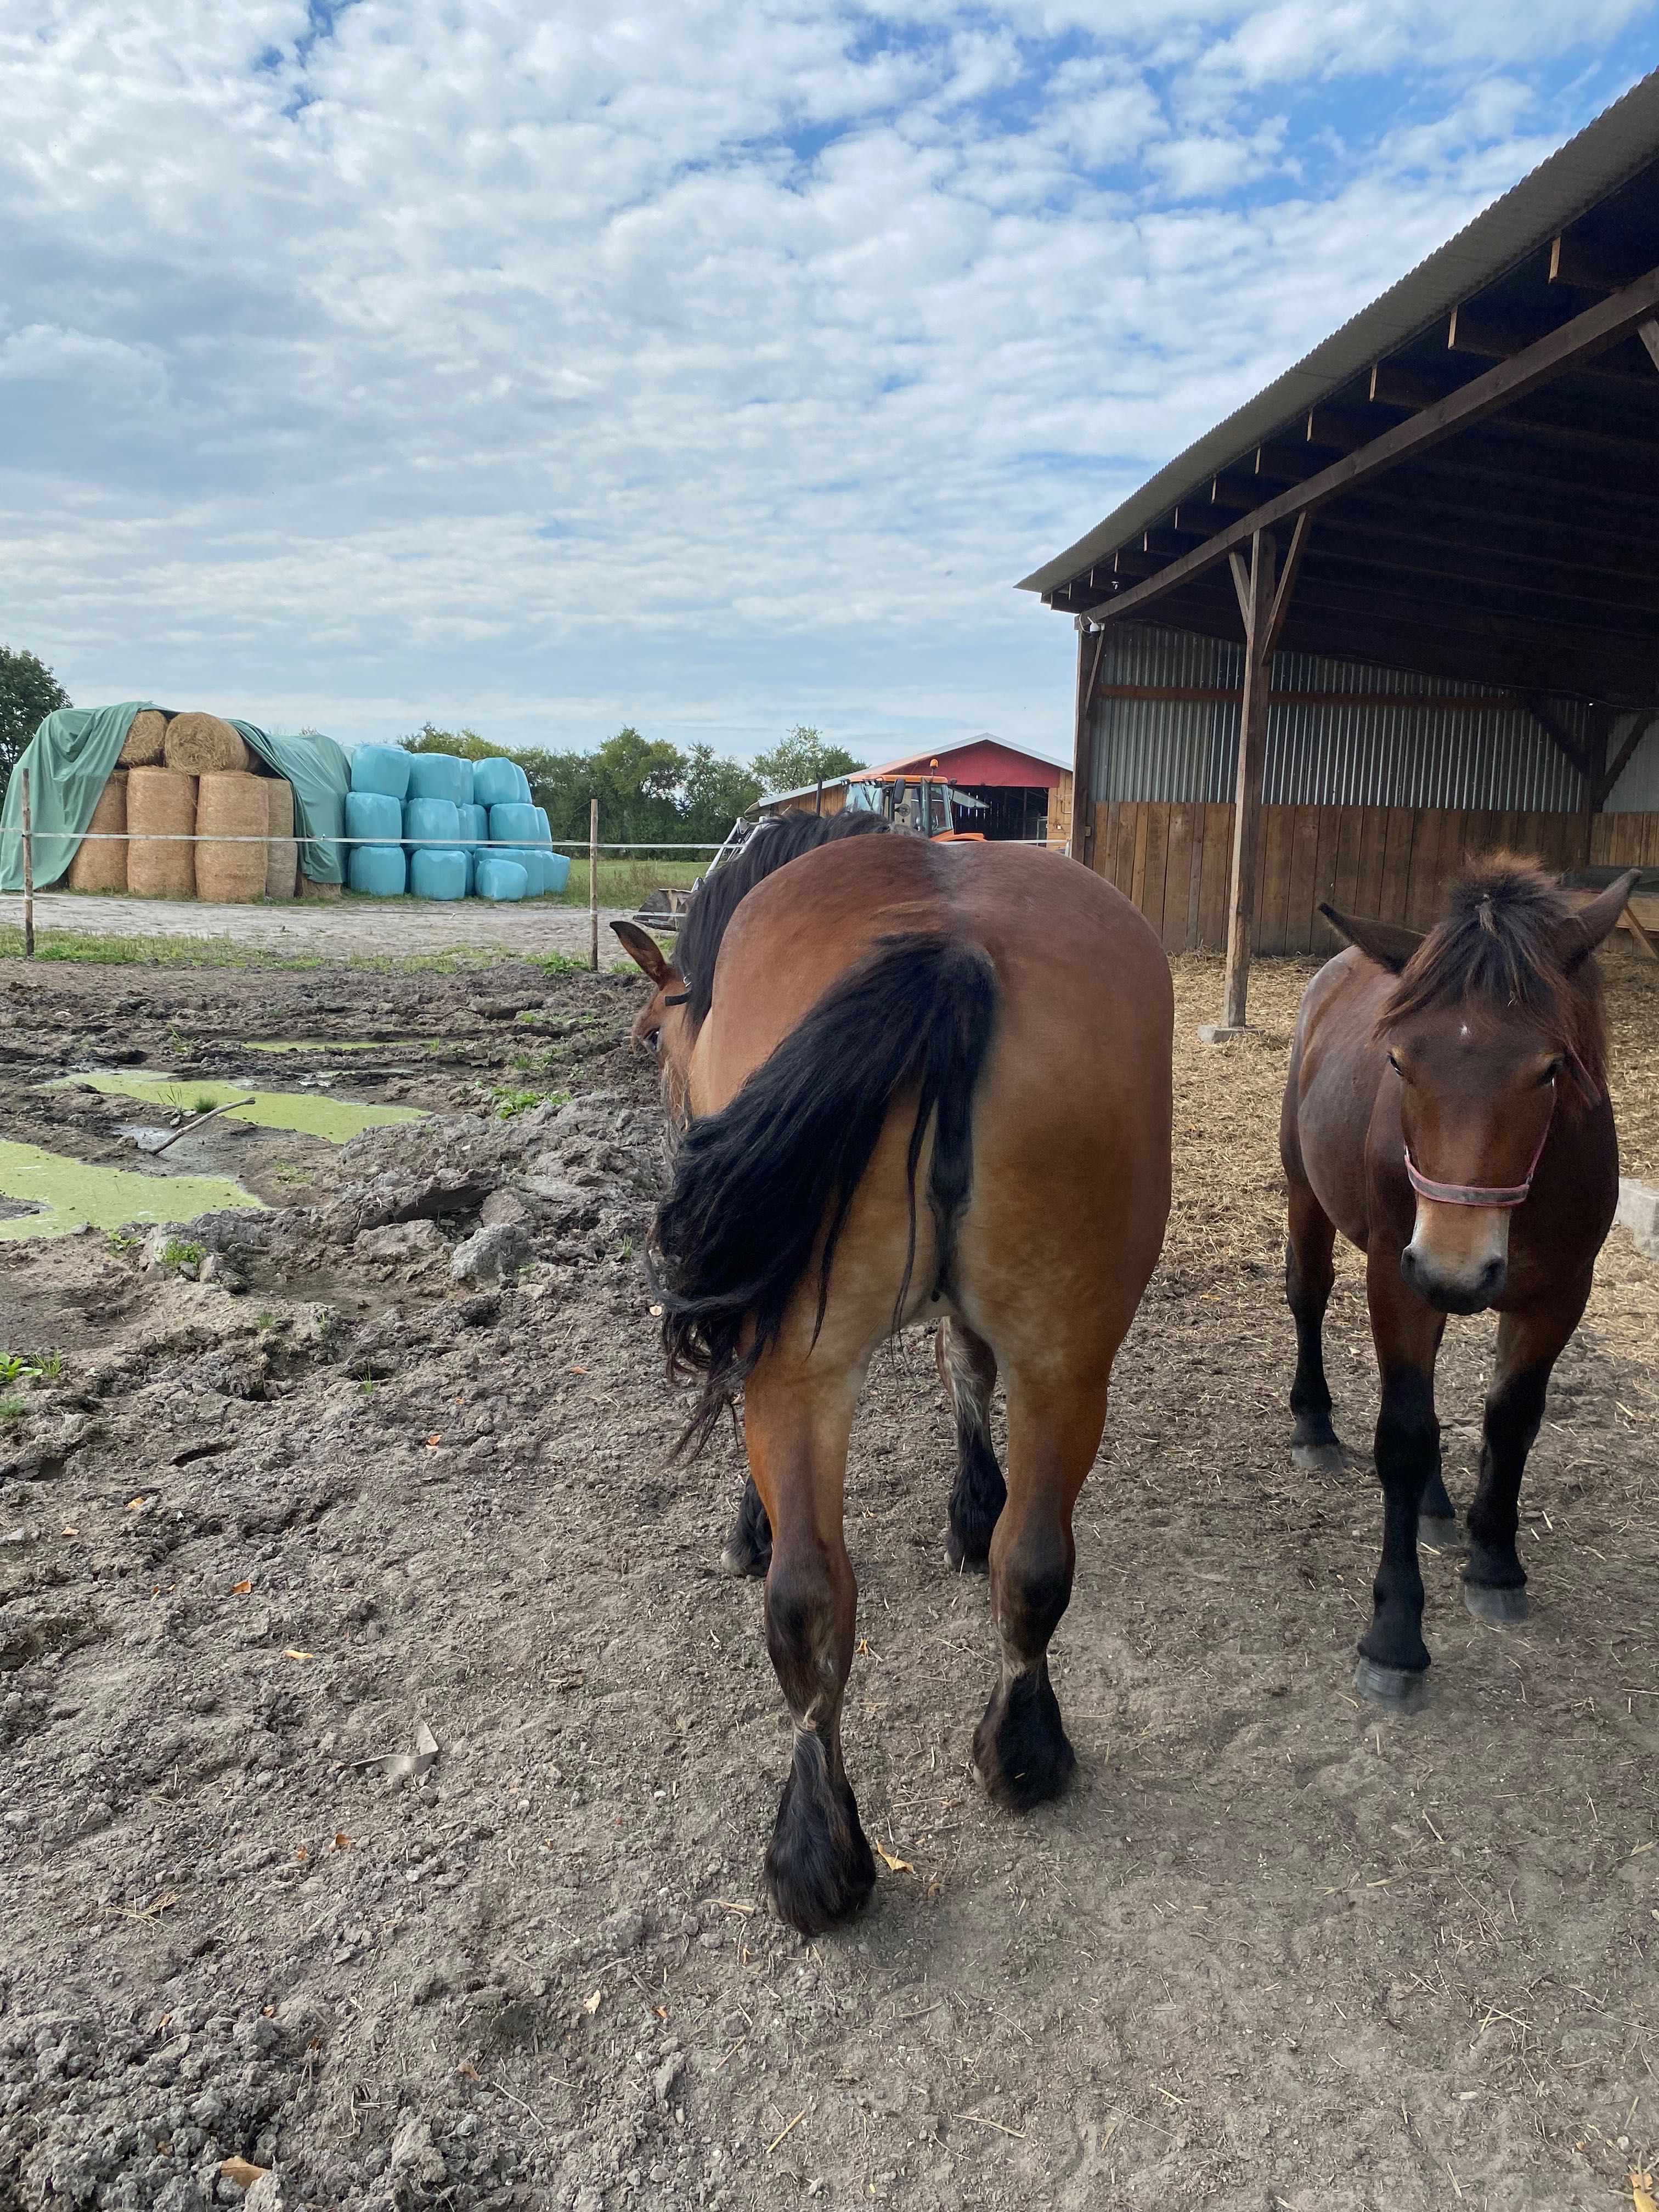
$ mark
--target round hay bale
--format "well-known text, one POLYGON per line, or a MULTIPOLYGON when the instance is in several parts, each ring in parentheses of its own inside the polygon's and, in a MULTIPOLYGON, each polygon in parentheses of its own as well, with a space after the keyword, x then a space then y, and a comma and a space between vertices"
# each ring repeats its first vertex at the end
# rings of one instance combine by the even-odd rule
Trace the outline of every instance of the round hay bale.
POLYGON ((125 892, 128 887, 126 831, 127 826, 126 772, 118 768, 112 773, 97 803, 84 840, 78 848, 68 872, 67 886, 70 890, 86 892, 125 892))
POLYGON ((195 830, 197 779, 161 766, 133 768, 127 778, 127 889, 134 896, 179 899, 193 897, 196 885, 194 849, 191 843, 170 841, 192 837, 195 830))
POLYGON ((147 708, 137 712, 131 726, 118 757, 120 765, 127 767, 160 765, 163 761, 167 718, 160 710, 147 708))
POLYGON ((294 812, 292 787, 283 779, 272 779, 264 783, 268 802, 268 835, 273 842, 268 844, 264 897, 289 902, 295 897, 298 870, 298 844, 293 835, 294 812))
POLYGON ((249 903, 264 895, 267 870, 267 796, 271 782, 241 771, 209 771, 199 777, 196 822, 198 840, 196 848, 196 886, 198 898, 214 903, 249 903))
POLYGON ((163 754, 167 768, 195 775, 217 772, 248 772, 249 752, 239 732, 228 722, 209 713, 191 712, 175 715, 167 726, 163 754))
POLYGON ((301 901, 331 902, 342 900, 343 896, 343 884, 315 880, 301 873, 299 878, 299 894, 301 901))

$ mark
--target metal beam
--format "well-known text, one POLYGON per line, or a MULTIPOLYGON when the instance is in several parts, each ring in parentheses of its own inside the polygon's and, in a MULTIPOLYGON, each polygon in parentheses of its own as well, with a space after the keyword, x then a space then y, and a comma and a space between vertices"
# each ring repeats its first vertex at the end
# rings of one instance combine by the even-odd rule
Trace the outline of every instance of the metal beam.
POLYGON ((1594 306, 1512 358, 1501 362, 1455 392, 1224 528, 1161 574, 1087 611, 1097 619, 1117 619, 1147 604, 1250 542, 1256 536, 1438 444, 1536 389, 1574 362, 1604 350, 1659 316, 1659 269, 1653 269, 1633 284, 1594 306))

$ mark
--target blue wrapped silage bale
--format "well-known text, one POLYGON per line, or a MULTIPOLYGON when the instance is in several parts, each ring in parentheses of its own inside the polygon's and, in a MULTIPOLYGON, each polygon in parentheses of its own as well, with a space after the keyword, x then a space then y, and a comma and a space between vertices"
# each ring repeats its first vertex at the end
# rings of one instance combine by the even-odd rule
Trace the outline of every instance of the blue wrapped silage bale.
POLYGON ((368 844, 351 847, 348 872, 350 888, 358 893, 378 897, 404 896, 407 885, 407 862, 402 845, 368 844))
POLYGON ((526 896, 532 898, 543 896, 550 889, 551 879, 550 854, 542 847, 531 847, 517 849, 511 857, 526 871, 526 896))
MULTIPOLYGON (((540 842, 535 809, 527 804, 514 801, 494 804, 489 810, 489 840, 495 845, 534 846, 540 842)), ((517 852, 507 856, 515 859, 521 857, 517 852)))
POLYGON ((380 793, 402 802, 409 792, 411 756, 398 746, 359 745, 350 755, 350 783, 354 793, 380 793))
POLYGON ((457 805, 471 802, 471 763, 456 757, 436 754, 414 754, 410 757, 409 797, 447 800, 457 805))
POLYGON ((459 809, 452 800, 431 798, 411 798, 404 805, 402 825, 404 838, 412 851, 424 846, 454 847, 459 842, 460 832, 459 809))
POLYGON ((469 874, 468 855, 459 848, 419 848, 413 853, 410 864, 410 887, 415 896, 436 900, 459 900, 466 896, 469 874))
POLYGON ((348 838, 393 843, 400 841, 403 834, 403 807, 396 798, 381 792, 353 790, 346 795, 344 808, 345 833, 348 838))
POLYGON ((496 901, 520 900, 526 896, 527 887, 526 871, 519 862, 486 853, 478 855, 475 872, 475 890, 477 896, 496 901))
POLYGON ((474 763, 472 801, 486 808, 520 799, 520 784, 524 783, 523 799, 528 799, 527 779, 514 763, 501 757, 487 757, 474 763))
POLYGON ((485 808, 476 804, 465 804, 458 808, 460 822, 460 842, 464 847, 471 848, 484 840, 488 835, 488 813, 485 808))
POLYGON ((550 820, 545 810, 535 806, 532 810, 538 827, 538 842, 548 847, 551 842, 550 820))
POLYGON ((532 799, 532 791, 526 772, 517 763, 514 762, 513 765, 515 781, 516 796, 520 803, 530 804, 532 799))
POLYGON ((546 887, 549 892, 556 895, 563 892, 568 884, 571 866, 571 856, 560 853, 550 853, 547 857, 550 878, 546 887))

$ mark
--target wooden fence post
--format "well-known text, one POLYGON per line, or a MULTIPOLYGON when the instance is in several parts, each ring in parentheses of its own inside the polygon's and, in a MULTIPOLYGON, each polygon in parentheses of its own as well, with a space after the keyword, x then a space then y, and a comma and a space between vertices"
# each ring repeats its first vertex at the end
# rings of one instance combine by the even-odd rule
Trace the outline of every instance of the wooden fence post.
POLYGON ((590 800, 590 830, 589 856, 590 968, 596 973, 599 968, 598 852, 599 808, 596 796, 590 800))
POLYGON ((21 816, 24 915, 24 957, 33 958, 35 954, 32 818, 32 799, 30 770, 21 770, 21 816))

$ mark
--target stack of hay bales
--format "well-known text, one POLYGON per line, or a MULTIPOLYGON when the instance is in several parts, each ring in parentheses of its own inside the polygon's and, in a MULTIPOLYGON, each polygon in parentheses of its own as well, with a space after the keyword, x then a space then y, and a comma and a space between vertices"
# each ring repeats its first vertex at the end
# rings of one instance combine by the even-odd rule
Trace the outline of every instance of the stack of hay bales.
POLYGON ((264 896, 266 880, 269 781, 242 770, 207 770, 198 777, 196 818, 196 886, 198 897, 213 903, 252 903, 264 896))
POLYGON ((167 716, 158 709, 148 708, 140 710, 134 717, 119 756, 119 764, 124 767, 155 766, 162 765, 167 716))
POLYGON ((88 892, 125 892, 128 888, 126 769, 117 767, 106 784, 83 839, 70 864, 66 884, 70 890, 88 892))

